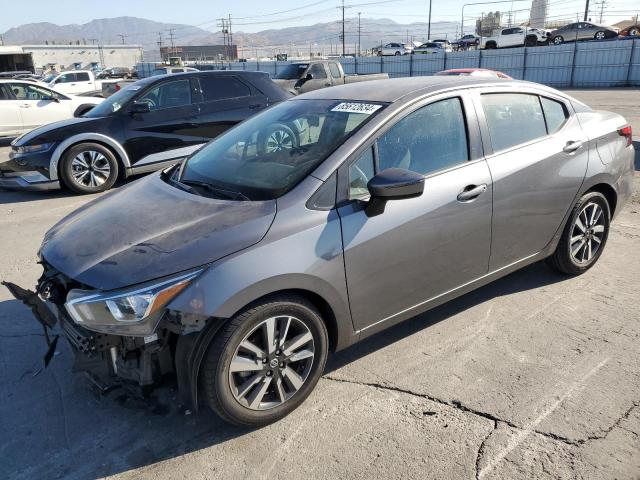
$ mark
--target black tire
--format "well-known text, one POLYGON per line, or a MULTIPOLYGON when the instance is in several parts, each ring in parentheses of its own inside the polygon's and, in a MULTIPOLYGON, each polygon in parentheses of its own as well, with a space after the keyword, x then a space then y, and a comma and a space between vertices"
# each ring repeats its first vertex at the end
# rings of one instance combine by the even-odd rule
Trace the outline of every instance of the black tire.
POLYGON ((527 47, 533 46, 537 46, 538 42, 538 40, 536 36, 535 35, 531 35, 525 38, 525 46, 529 46, 527 47))
POLYGON ((258 143, 260 151, 263 154, 273 153, 274 151, 285 150, 290 150, 299 146, 299 137, 291 127, 283 123, 274 123, 261 135, 258 143))
MULTIPOLYGON (((238 425, 257 427, 272 423, 286 416, 304 402, 317 383, 324 370, 328 353, 328 336, 325 324, 316 308, 303 297, 294 295, 273 297, 257 304, 252 304, 225 324, 214 338, 204 358, 200 374, 200 383, 203 395, 211 409, 227 422, 238 425), (273 407, 261 410, 253 409, 243 404, 234 396, 230 372, 231 364, 241 343, 260 325, 272 317, 293 316, 307 327, 313 338, 314 356, 305 379, 299 388, 287 399, 273 407)), ((270 383, 265 395, 276 396, 275 387, 270 383)), ((252 388, 258 388, 265 378, 264 378, 252 388)), ((266 363, 264 369, 270 369, 270 363, 266 363)), ((247 397, 255 392, 250 389, 251 394, 247 393, 247 397)), ((254 361, 259 364, 259 356, 254 361)), ((273 378, 280 374, 275 372, 273 378)), ((275 337, 281 333, 279 329, 275 337)))
POLYGON ((402 54, 398 51, 396 51, 395 54, 395 56, 399 56, 402 54))
MULTIPOLYGON (((580 198, 574 208, 564 229, 562 236, 554 253, 547 259, 547 263, 556 270, 562 273, 570 275, 579 275, 585 272, 595 264, 604 250, 608 236, 610 224, 610 208, 607 200, 600 192, 589 192, 580 198), (576 225, 576 220, 579 216, 582 224, 582 212, 593 204, 598 205, 602 211, 602 222, 597 225, 603 227, 602 235, 597 237, 601 240, 597 245, 597 249, 589 260, 583 262, 576 260, 572 254, 572 238, 576 238, 580 233, 580 227, 576 225)), ((580 246, 580 239, 573 243, 574 249, 580 246)), ((591 242, 592 245, 596 245, 596 242, 591 242)), ((596 235, 592 232, 592 237, 596 235)), ((579 250, 577 256, 581 253, 579 250)))
POLYGON ((552 40, 552 43, 556 45, 560 45, 560 44, 564 43, 564 39, 561 35, 557 35, 559 36, 555 36, 552 40))
POLYGON ((60 167, 60 177, 64 186, 76 193, 85 194, 97 193, 110 189, 118 178, 119 168, 118 162, 111 150, 101 144, 93 143, 81 143, 71 147, 63 154, 60 167), (78 178, 81 173, 88 169, 87 173, 83 177, 78 178), (87 167, 80 164, 83 160, 87 167), (91 174, 96 181, 91 181, 91 174), (77 158, 81 159, 74 163, 77 158))
POLYGON ((485 48, 488 49, 497 49, 497 45, 496 43, 492 41, 493 42, 487 42, 485 48))
POLYGON ((640 36, 640 27, 634 27, 629 30, 629 36, 635 37, 636 36, 640 36))
POLYGON ((602 40, 606 39, 606 32, 602 31, 597 31, 594 35, 594 39, 598 40, 602 40))

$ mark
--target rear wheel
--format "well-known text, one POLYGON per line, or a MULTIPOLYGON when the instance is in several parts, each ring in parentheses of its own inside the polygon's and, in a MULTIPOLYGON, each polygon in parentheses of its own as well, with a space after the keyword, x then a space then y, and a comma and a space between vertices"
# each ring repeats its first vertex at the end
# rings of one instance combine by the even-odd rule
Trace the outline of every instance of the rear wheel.
POLYGON ((629 36, 640 36, 640 27, 634 27, 629 30, 629 36))
POLYGON ((594 38, 597 40, 604 40, 606 37, 606 33, 603 31, 599 31, 595 33, 594 38))
POLYGON ((564 42, 564 38, 560 35, 559 35, 555 37, 554 37, 552 41, 555 45, 559 45, 563 43, 564 42))
POLYGON ((526 37, 525 42, 525 46, 536 46, 538 42, 537 37, 533 35, 526 37))
POLYGON ((229 321, 215 337, 206 355, 201 374, 203 394, 210 407, 224 419, 235 424, 251 426, 262 426, 281 419, 300 405, 315 387, 324 369, 328 352, 328 334, 319 313, 306 299, 296 296, 283 296, 255 305, 229 321))
POLYGON ((584 195, 575 206, 554 254, 548 259, 548 263, 555 269, 565 274, 576 275, 583 273, 596 263, 603 251, 608 237, 610 222, 610 210, 608 202, 600 192, 591 192, 584 195))
POLYGON ((60 172, 62 183, 71 190, 77 193, 97 193, 107 190, 112 187, 118 176, 118 163, 113 153, 107 148, 102 145, 94 143, 81 143, 70 148, 63 154, 60 172))
POLYGON ((485 48, 488 49, 495 49, 497 48, 497 44, 495 42, 491 41, 492 42, 487 42, 485 48))
POLYGON ((402 54, 398 51, 396 51, 395 54, 395 56, 399 56, 402 54))

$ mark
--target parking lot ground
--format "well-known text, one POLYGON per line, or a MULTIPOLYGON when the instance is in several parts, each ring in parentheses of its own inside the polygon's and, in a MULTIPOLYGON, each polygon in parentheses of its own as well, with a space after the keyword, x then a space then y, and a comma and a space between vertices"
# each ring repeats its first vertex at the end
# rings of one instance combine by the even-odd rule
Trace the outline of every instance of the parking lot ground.
MULTIPOLYGON (((265 478, 367 479, 371 478, 506 479, 552 478, 607 479, 640 478, 640 176, 637 172, 633 198, 616 217, 605 252, 596 266, 580 277, 568 278, 555 273, 538 263, 333 355, 316 390, 296 412, 275 424, 255 431, 228 426, 206 410, 190 415, 178 409, 175 388, 169 384, 155 391, 147 403, 126 396, 119 389, 102 396, 82 377, 71 373, 71 354, 63 344, 47 370, 41 370, 45 341, 29 310, 0 288, 0 478, 148 478, 159 479, 265 478)), ((41 272, 35 255, 44 233, 60 218, 95 197, 77 197, 65 193, 39 194, 0 192, 0 278, 32 287, 41 272)), ((624 113, 637 104, 638 90, 575 91, 584 102, 624 113)))

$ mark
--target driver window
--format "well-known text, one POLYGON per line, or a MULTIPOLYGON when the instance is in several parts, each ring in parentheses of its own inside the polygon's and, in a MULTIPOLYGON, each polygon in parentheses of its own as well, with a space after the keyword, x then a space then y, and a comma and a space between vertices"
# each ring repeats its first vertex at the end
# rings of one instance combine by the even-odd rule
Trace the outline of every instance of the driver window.
POLYGON ((40 100, 51 99, 52 95, 50 92, 39 88, 35 86, 20 84, 12 84, 11 87, 15 97, 18 100, 40 100))
POLYGON ((367 186, 368 181, 374 176, 374 160, 372 150, 372 148, 368 148, 349 168, 349 200, 366 197, 369 193, 367 186))
POLYGON ((309 68, 308 73, 312 74, 314 79, 323 79, 327 78, 327 76, 324 68, 323 65, 319 64, 314 64, 309 68))
POLYGON ((148 91, 140 98, 137 101, 141 103, 143 102, 148 103, 151 111, 166 108, 183 106, 191 104, 191 87, 188 79, 166 82, 148 91))

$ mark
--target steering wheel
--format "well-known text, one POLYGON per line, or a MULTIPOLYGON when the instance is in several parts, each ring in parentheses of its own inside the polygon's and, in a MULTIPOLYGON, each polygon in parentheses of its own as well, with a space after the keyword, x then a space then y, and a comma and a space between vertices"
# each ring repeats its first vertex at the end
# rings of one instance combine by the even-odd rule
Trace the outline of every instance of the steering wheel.
POLYGON ((155 102, 155 101, 150 98, 143 98, 140 102, 149 104, 149 108, 152 109, 156 107, 157 106, 155 102))

